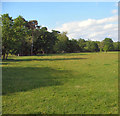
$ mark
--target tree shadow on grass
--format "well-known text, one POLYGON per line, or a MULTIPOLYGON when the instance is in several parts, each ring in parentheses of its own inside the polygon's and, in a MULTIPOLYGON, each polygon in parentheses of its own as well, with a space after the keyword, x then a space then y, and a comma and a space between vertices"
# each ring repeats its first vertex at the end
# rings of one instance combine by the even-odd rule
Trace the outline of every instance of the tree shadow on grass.
POLYGON ((83 52, 79 53, 61 53, 49 54, 38 54, 34 56, 71 56, 76 55, 74 56, 83 55, 88 55, 88 52, 84 53, 86 52, 83 52))
POLYGON ((58 86, 64 84, 65 80, 65 78, 64 80, 65 76, 66 72, 67 74, 71 72, 72 71, 64 70, 57 70, 47 67, 40 68, 36 67, 26 67, 28 68, 20 67, 3 67, 2 72, 3 70, 2 85, 3 85, 2 88, 3 95, 7 95, 11 93, 20 92, 28 91, 34 89, 42 87, 54 86, 58 86))
POLYGON ((2 62, 1 61, 0 65, 6 65, 10 63, 2 62))
POLYGON ((20 61, 55 61, 68 60, 77 60, 88 59, 86 58, 76 58, 72 57, 74 58, 49 58, 39 59, 35 58, 37 59, 34 58, 32 59, 33 58, 29 59, 31 58, 27 59, 19 58, 21 59, 17 58, 19 59, 14 59, 2 60, 8 62, 9 61, 13 62, 20 61))

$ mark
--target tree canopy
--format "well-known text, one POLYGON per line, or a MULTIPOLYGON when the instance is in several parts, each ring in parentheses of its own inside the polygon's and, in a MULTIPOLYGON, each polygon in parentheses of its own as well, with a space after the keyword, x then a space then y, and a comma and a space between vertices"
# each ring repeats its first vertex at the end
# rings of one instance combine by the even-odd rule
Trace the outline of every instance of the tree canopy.
POLYGON ((115 50, 113 51, 117 51, 120 50, 120 42, 113 42, 112 38, 106 38, 102 41, 96 41, 86 40, 82 38, 78 39, 79 40, 72 38, 74 39, 69 39, 67 35, 67 32, 61 32, 57 30, 52 30, 50 31, 49 32, 47 27, 43 27, 38 25, 38 21, 36 20, 32 20, 28 21, 23 18, 22 16, 18 16, 18 17, 14 19, 7 14, 2 14, 4 15, 1 15, 2 22, 1 27, 2 25, 2 51, 3 59, 7 59, 8 55, 11 54, 23 56, 24 55, 31 55, 55 53, 61 53, 84 52, 91 52, 106 51, 104 52, 115 50))

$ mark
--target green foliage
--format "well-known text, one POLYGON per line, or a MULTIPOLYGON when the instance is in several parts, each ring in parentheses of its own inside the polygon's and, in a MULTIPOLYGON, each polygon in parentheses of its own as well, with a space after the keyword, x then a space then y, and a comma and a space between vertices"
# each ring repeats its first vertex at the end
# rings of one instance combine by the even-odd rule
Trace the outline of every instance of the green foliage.
POLYGON ((78 52, 79 52, 79 48, 78 41, 74 39, 70 40, 69 40, 67 44, 67 52, 71 53, 78 52))
POLYGON ((2 16, 0 14, 0 60, 2 56, 2 16))
POLYGON ((114 49, 113 44, 113 42, 111 38, 105 38, 103 41, 104 46, 103 49, 105 52, 110 51, 114 49))
POLYGON ((92 41, 81 39, 81 38, 77 40, 73 38, 72 40, 69 39, 66 32, 60 33, 60 32, 56 30, 52 30, 52 32, 49 32, 47 28, 48 27, 44 27, 38 26, 38 21, 36 20, 27 21, 21 16, 19 16, 13 20, 8 14, 3 14, 1 18, 2 18, 2 25, 1 23, 2 29, 2 44, 0 41, 0 45, 2 45, 2 51, 3 59, 7 59, 8 55, 8 54, 21 55, 19 56, 32 55, 36 55, 42 53, 42 54, 47 53, 45 54, 56 53, 62 53, 66 52, 70 53, 79 52, 88 52, 86 51, 92 52, 103 51, 101 50, 108 51, 112 51, 112 50, 116 51, 120 50, 120 43, 113 42, 111 38, 105 38, 102 42, 98 41, 92 41))
POLYGON ((48 53, 46 54, 50 53, 53 53, 54 49, 53 51, 53 45, 54 47, 56 40, 57 42, 57 35, 58 35, 57 31, 55 32, 48 32, 46 27, 42 27, 42 28, 36 31, 35 35, 37 35, 35 40, 34 43, 34 53, 36 54, 41 52, 44 53, 48 53))
POLYGON ((29 50, 30 45, 29 41, 30 43, 29 39, 30 41, 29 31, 27 27, 26 28, 26 23, 27 23, 23 17, 22 16, 18 16, 15 20, 14 18, 14 23, 13 27, 15 34, 14 33, 15 43, 16 47, 14 52, 16 53, 14 54, 25 55, 26 55, 26 51, 29 55, 30 54, 28 50, 29 50))
POLYGON ((101 53, 103 50, 104 44, 102 40, 102 42, 97 41, 98 46, 101 53))
POLYGON ((97 43, 93 41, 87 41, 86 44, 85 48, 87 52, 88 51, 93 52, 97 52, 99 49, 97 43))
POLYGON ((114 50, 116 51, 120 51, 120 42, 113 42, 114 50))
POLYGON ((3 59, 7 59, 6 53, 8 55, 9 54, 12 49, 13 51, 14 46, 15 46, 14 42, 14 38, 13 35, 14 37, 13 25, 13 21, 12 17, 11 17, 7 14, 3 14, 2 17, 2 49, 3 59))
POLYGON ((78 38, 78 44, 80 48, 80 51, 85 51, 84 46, 85 48, 86 44, 85 40, 80 38, 79 40, 78 38))
POLYGON ((54 51, 58 52, 59 53, 63 53, 67 51, 67 50, 68 36, 67 38, 66 33, 67 32, 62 32, 64 33, 58 34, 57 39, 59 40, 55 43, 54 47, 54 51))

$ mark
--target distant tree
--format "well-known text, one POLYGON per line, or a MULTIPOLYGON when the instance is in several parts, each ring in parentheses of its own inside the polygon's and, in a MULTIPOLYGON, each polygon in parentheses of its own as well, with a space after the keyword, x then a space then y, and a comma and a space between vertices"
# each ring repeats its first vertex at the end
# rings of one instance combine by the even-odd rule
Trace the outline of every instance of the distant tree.
POLYGON ((52 49, 51 53, 56 53, 56 49, 55 51, 54 47, 56 43, 57 41, 58 43, 58 37, 60 33, 60 32, 56 30, 52 30, 51 35, 52 41, 51 45, 52 43, 52 49))
POLYGON ((57 38, 58 32, 56 31, 48 32, 46 27, 43 27, 40 29, 39 30, 37 33, 39 34, 34 34, 38 36, 35 36, 34 49, 35 54, 42 52, 43 54, 46 53, 53 53, 54 52, 53 45, 54 47, 56 40, 57 42, 57 38))
POLYGON ((90 40, 86 42, 86 48, 85 46, 86 51, 93 52, 97 52, 99 50, 98 46, 96 42, 92 41, 91 42, 90 40))
POLYGON ((101 41, 96 41, 96 42, 98 45, 98 47, 101 53, 103 50, 104 45, 103 41, 99 42, 101 41))
POLYGON ((67 48, 68 38, 66 34, 68 33, 64 32, 57 35, 59 36, 57 36, 58 42, 57 40, 54 46, 54 51, 58 52, 59 53, 63 53, 67 51, 67 48))
POLYGON ((119 46, 118 42, 113 42, 114 51, 118 51, 119 49, 118 48, 118 44, 119 46))
POLYGON ((44 55, 46 47, 45 45, 47 38, 47 33, 48 35, 47 31, 48 32, 46 27, 42 27, 42 28, 38 30, 37 29, 35 33, 35 37, 34 41, 35 39, 34 44, 34 53, 36 54, 42 52, 44 55))
POLYGON ((74 39, 70 40, 67 42, 67 52, 72 52, 70 53, 74 52, 78 52, 79 50, 79 48, 78 41, 74 39))
POLYGON ((86 42, 85 44, 86 41, 85 40, 80 38, 81 39, 78 39, 79 50, 81 51, 85 51, 84 47, 86 46, 86 42))
POLYGON ((33 55, 33 45, 34 37, 34 33, 35 29, 40 28, 40 26, 38 26, 38 24, 37 20, 32 20, 30 21, 29 21, 27 25, 29 28, 30 30, 31 28, 32 38, 31 51, 31 55, 33 55))
POLYGON ((103 41, 104 46, 103 49, 105 52, 110 51, 114 49, 113 44, 113 42, 111 38, 105 38, 103 41))
POLYGON ((118 40, 118 51, 120 51, 120 42, 118 40))

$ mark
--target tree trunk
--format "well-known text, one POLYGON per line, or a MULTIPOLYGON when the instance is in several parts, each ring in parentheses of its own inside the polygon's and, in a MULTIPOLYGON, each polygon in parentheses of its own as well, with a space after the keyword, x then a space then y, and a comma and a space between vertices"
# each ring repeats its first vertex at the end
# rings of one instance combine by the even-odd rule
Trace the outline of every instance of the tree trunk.
POLYGON ((3 60, 5 60, 5 52, 3 55, 3 60))
POLYGON ((31 51, 31 57, 33 54, 33 36, 34 38, 33 33, 33 29, 32 32, 32 40, 31 51))
POLYGON ((8 56, 8 52, 6 58, 7 61, 8 56))
POLYGON ((44 51, 42 51, 42 54, 44 54, 44 51))

